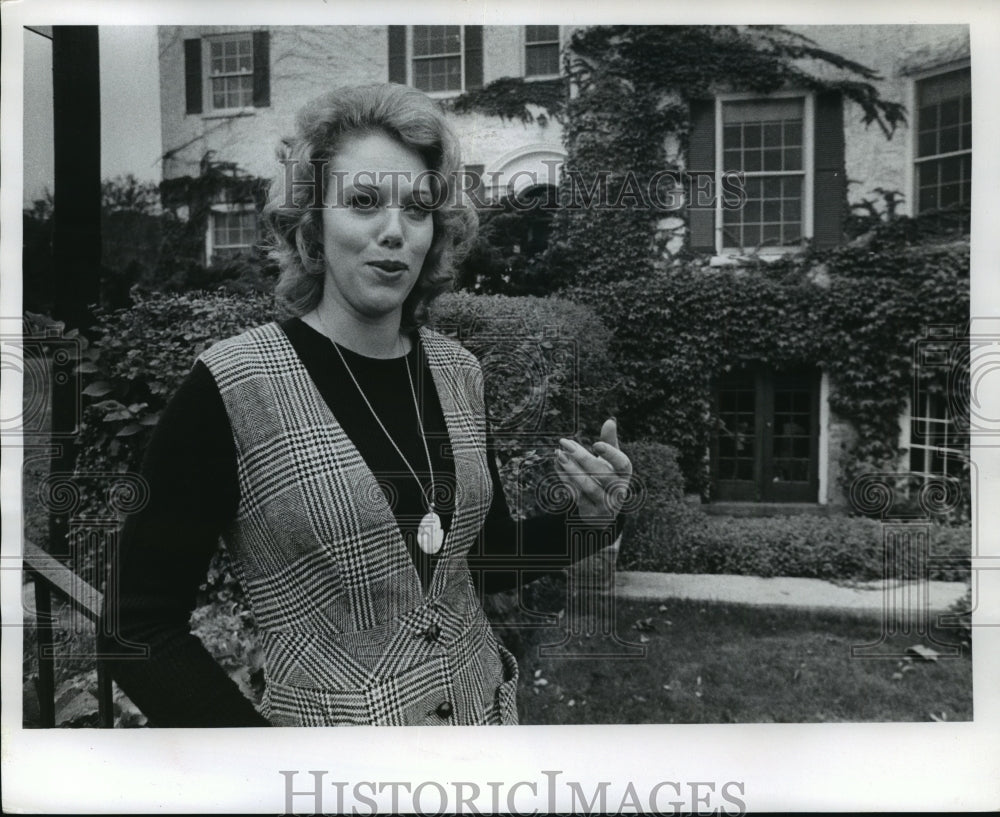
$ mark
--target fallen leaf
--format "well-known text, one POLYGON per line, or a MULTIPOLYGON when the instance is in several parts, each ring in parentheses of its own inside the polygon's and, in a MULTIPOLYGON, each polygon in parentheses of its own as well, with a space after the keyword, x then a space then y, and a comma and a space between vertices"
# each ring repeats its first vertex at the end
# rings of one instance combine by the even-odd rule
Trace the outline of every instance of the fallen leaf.
POLYGON ((937 650, 918 644, 907 648, 907 653, 912 653, 925 660, 930 661, 937 661, 940 654, 937 650))
POLYGON ((703 697, 702 696, 702 692, 700 690, 696 690, 698 691, 695 691, 695 696, 699 698, 703 697))
POLYGON ((662 687, 663 689, 668 691, 672 691, 672 687, 671 684, 663 684, 662 687))
POLYGON ((534 674, 534 678, 538 678, 542 675, 542 670, 543 669, 539 668, 535 670, 534 674))
POLYGON ((902 680, 904 675, 900 672, 895 672, 891 675, 892 680, 902 680))
POLYGON ((574 699, 570 699, 567 703, 568 708, 569 707, 574 707, 576 703, 574 699))
POLYGON ((654 629, 652 616, 647 618, 637 620, 633 623, 632 628, 641 631, 649 631, 654 629))
POLYGON ((660 605, 658 609, 660 613, 661 612, 665 612, 668 609, 666 605, 660 605))
POLYGON ((650 640, 650 638, 644 634, 640 634, 640 635, 639 639, 640 643, 648 643, 650 640))
POLYGON ((534 687, 540 687, 547 686, 549 682, 544 678, 537 678, 534 682, 534 687))

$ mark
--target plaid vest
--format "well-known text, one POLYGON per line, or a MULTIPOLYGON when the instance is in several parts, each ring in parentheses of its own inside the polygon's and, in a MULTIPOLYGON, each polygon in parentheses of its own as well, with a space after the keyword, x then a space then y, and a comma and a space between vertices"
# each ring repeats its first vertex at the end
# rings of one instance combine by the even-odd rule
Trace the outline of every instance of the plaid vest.
POLYGON ((214 377, 226 409, 235 441, 240 494, 237 516, 223 535, 232 556, 233 567, 258 624, 264 656, 266 685, 261 711, 273 724, 298 726, 516 723, 517 664, 492 633, 471 579, 466 555, 483 523, 493 494, 486 458, 482 371, 477 360, 459 345, 423 327, 420 334, 446 423, 456 471, 455 513, 426 595, 391 508, 375 477, 326 404, 283 330, 274 322, 214 345, 200 357, 214 377))

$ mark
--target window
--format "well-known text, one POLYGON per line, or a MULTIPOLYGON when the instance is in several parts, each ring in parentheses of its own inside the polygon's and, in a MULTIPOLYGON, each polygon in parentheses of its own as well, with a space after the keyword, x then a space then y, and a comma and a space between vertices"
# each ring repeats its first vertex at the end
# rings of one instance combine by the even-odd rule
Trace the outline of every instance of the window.
POLYGON ((924 392, 918 396, 911 419, 911 437, 909 442, 910 470, 921 481, 936 477, 963 478, 968 458, 965 439, 956 427, 946 395, 935 392, 924 392))
POLYGON ((257 215, 252 206, 234 205, 218 205, 211 211, 211 216, 207 251, 206 255, 211 263, 213 256, 233 256, 250 250, 257 243, 257 215))
POLYGON ((525 29, 525 77, 545 77, 558 76, 560 72, 560 52, 559 25, 527 25, 525 29))
MULTIPOLYGON (((917 213, 953 209, 960 211, 969 207, 971 200, 972 131, 971 126, 971 72, 969 67, 917 80, 915 91, 916 122, 915 165, 915 193, 917 213)), ((956 225, 966 233, 969 228, 969 213, 959 213, 956 225)))
POLYGON ((388 62, 388 78, 390 82, 411 85, 429 94, 445 96, 482 87, 483 81, 483 26, 418 26, 388 26, 389 57, 388 62))
POLYGON ((270 86, 269 66, 270 62, 269 32, 265 31, 253 31, 184 40, 185 96, 187 114, 242 111, 254 107, 269 106, 270 86))
POLYGON ((412 37, 412 74, 414 87, 427 92, 440 91, 462 91, 462 41, 461 26, 413 26, 412 37))
POLYGON ((743 172, 746 201, 742 208, 722 207, 722 249, 754 250, 798 246, 804 235, 805 208, 804 203, 807 175, 804 158, 806 105, 804 98, 721 102, 722 136, 722 172, 743 172))
POLYGON ((216 109, 245 107, 252 105, 253 95, 253 52, 251 35, 247 33, 238 35, 215 38, 209 41, 209 72, 212 107, 216 109))
POLYGON ((690 249, 715 255, 745 252, 782 253, 797 247, 806 239, 816 248, 834 247, 842 242, 846 177, 844 162, 843 98, 839 91, 811 93, 785 93, 761 97, 733 93, 691 101, 687 162, 690 184, 687 211, 690 249), (741 180, 745 196, 742 204, 733 202, 741 180))

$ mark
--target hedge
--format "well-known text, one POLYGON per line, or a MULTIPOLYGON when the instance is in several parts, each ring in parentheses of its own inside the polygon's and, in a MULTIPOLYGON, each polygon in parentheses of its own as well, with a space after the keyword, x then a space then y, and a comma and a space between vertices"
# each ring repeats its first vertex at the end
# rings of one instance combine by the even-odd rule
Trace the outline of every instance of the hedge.
MULTIPOLYGON (((883 523, 864 518, 809 516, 758 518, 736 518, 707 515, 697 508, 677 503, 656 510, 640 525, 625 530, 618 565, 619 569, 685 573, 807 577, 836 581, 863 581, 883 578, 883 523)), ((932 525, 930 539, 931 559, 927 578, 948 581, 968 581, 972 531, 968 525, 952 526, 932 525)), ((921 578, 912 568, 898 578, 921 578)))

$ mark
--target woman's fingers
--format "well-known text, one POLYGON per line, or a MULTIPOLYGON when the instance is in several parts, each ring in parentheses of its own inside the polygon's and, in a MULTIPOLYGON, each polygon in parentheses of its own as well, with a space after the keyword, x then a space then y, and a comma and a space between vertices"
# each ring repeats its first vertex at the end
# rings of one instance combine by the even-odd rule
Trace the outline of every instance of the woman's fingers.
POLYGON ((563 452, 579 464, 581 468, 602 481, 615 476, 627 477, 631 475, 631 464, 627 456, 616 447, 603 440, 594 444, 594 450, 598 453, 597 457, 581 445, 572 440, 562 439, 560 443, 563 452))
POLYGON ((629 458, 620 449, 602 441, 594 444, 594 450, 599 454, 602 459, 610 464, 615 473, 623 477, 631 476, 632 468, 629 458))
POLYGON ((571 457, 562 451, 557 451, 555 462, 563 478, 578 490, 592 500, 598 500, 605 494, 605 488, 597 474, 583 466, 577 459, 571 457))

